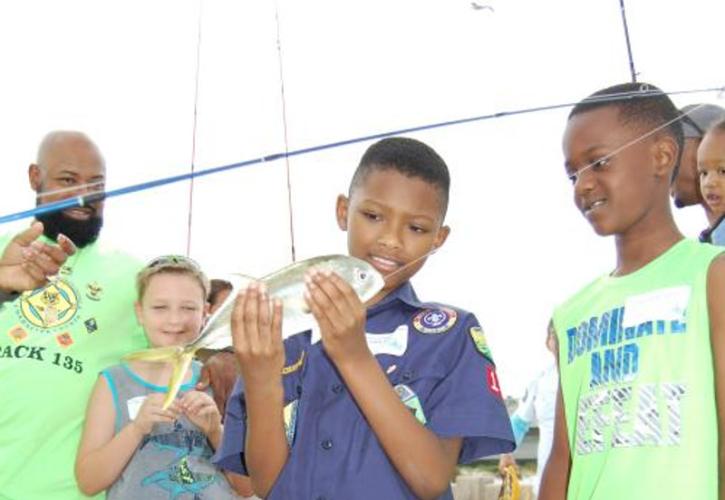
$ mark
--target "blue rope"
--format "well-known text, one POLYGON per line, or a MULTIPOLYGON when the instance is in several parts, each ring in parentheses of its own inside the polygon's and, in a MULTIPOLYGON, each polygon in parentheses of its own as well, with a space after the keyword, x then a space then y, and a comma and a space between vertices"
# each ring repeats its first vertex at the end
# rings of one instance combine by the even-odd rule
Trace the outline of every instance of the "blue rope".
MULTIPOLYGON (((110 198, 157 187, 249 166, 336 148, 377 139, 467 123, 569 107, 576 105, 578 102, 573 102, 506 111, 400 129, 363 136, 295 150, 267 155, 262 157, 144 182, 103 192, 91 193, 87 195, 74 197, 46 204, 27 210, 0 216, 0 224, 6 223, 46 213, 64 210, 85 205, 106 198, 110 198)), ((658 94, 658 92, 644 88, 636 92, 608 95, 587 99, 592 102, 619 100, 629 97, 634 98, 645 97, 650 94, 658 94)), ((668 95, 715 92, 725 92, 725 86, 709 88, 669 92, 668 95)))

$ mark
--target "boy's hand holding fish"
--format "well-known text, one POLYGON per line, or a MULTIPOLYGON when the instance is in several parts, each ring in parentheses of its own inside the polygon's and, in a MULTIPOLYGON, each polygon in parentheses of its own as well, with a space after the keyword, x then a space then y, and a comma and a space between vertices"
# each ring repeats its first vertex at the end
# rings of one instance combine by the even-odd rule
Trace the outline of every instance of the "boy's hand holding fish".
POLYGON ((282 302, 278 299, 270 300, 264 283, 252 282, 246 290, 237 296, 231 318, 232 341, 245 387, 245 398, 248 406, 247 423, 250 429, 255 429, 246 439, 245 452, 249 474, 254 492, 269 492, 288 457, 288 450, 283 417, 283 405, 284 393, 282 381, 282 372, 285 360, 285 352, 282 340, 282 321, 283 313, 282 302))
POLYGON ((282 339, 282 302, 277 299, 271 301, 263 284, 253 282, 246 290, 238 295, 232 316, 232 335, 234 348, 240 367, 247 391, 271 385, 281 386, 281 376, 285 360, 285 355, 282 339))
POLYGON ((353 363, 357 361, 372 358, 372 353, 368 347, 365 334, 366 308, 353 288, 335 273, 327 270, 323 271, 312 268, 305 277, 307 288, 305 299, 308 306, 319 325, 322 340, 325 351, 336 365, 353 363))

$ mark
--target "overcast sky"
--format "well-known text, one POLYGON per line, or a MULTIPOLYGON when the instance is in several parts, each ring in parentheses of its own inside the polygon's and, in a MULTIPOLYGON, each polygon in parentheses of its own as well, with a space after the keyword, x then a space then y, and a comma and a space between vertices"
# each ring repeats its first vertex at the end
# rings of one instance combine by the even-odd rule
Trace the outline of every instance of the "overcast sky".
MULTIPOLYGON (((27 209, 35 203, 25 174, 43 135, 52 129, 79 129, 91 135, 106 156, 110 189, 190 171, 194 138, 196 170, 284 151, 283 101, 286 108, 288 146, 291 150, 417 125, 529 107, 575 101, 600 88, 630 79, 618 0, 480 1, 494 9, 474 10, 468 0, 370 0, 366 1, 278 0, 127 0, 122 2, 29 0, 0 3, 0 128, 4 179, 0 186, 0 215, 27 209), (282 100, 275 14, 278 11, 285 96, 282 100), (198 48, 199 54, 197 125, 193 132, 198 48)), ((433 146, 448 163, 452 177, 449 240, 413 280, 422 299, 454 304, 476 312, 489 338, 505 392, 516 397, 549 357, 542 345, 551 308, 595 276, 613 267, 613 241, 597 237, 573 205, 571 189, 562 168, 561 137, 568 109, 498 119, 411 134, 433 146)), ((291 262, 288 194, 284 160, 199 179, 194 183, 191 254, 214 274, 234 271, 261 276, 291 262)), ((725 1, 682 1, 628 0, 627 11, 638 78, 672 91, 725 85, 722 37, 725 1)), ((333 208, 336 195, 344 190, 367 142, 290 159, 294 236, 298 259, 345 251, 345 236, 336 227, 333 208)), ((190 188, 187 182, 108 200, 104 238, 144 258, 186 251, 190 188)), ((676 212, 683 231, 694 236, 706 223, 699 208, 676 212)), ((725 103, 714 93, 675 97, 677 105, 699 102, 725 103)))

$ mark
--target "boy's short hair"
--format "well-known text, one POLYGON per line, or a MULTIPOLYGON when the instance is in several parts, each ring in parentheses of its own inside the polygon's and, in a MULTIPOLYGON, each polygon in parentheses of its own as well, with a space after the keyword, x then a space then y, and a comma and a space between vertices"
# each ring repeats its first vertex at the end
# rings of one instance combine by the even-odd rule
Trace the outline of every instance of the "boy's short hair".
POLYGON ((391 137, 379 141, 371 145, 364 153, 350 183, 349 194, 351 195, 354 188, 361 184, 369 173, 375 171, 394 170, 408 177, 419 178, 437 188, 440 198, 442 217, 446 214, 448 203, 450 184, 450 177, 448 167, 444 161, 433 148, 420 141, 411 138, 401 137, 391 137))
POLYGON ((137 274, 136 279, 137 294, 138 301, 142 301, 144 295, 152 276, 159 274, 174 274, 187 275, 196 279, 199 283, 203 292, 203 298, 206 302, 210 289, 210 284, 209 280, 195 261, 187 257, 178 255, 166 255, 155 258, 151 261, 137 274))
POLYGON ((673 171, 672 178, 676 177, 679 168, 684 142, 682 125, 680 121, 683 115, 676 107, 667 94, 654 85, 639 82, 635 83, 631 82, 615 85, 595 92, 575 105, 569 114, 568 119, 578 114, 606 107, 614 107, 618 109, 620 122, 626 125, 634 124, 646 127, 647 132, 658 129, 671 137, 677 143, 678 151, 673 171))

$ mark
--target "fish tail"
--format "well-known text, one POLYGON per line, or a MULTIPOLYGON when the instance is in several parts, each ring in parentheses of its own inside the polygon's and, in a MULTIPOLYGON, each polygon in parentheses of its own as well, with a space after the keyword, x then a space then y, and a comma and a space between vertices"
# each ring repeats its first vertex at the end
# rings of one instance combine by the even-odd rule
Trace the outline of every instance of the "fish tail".
POLYGON ((169 363, 174 367, 168 384, 167 393, 163 403, 163 410, 167 409, 176 397, 183 382, 184 377, 193 359, 198 347, 194 346, 172 346, 168 347, 155 348, 137 351, 123 356, 124 360, 130 361, 134 360, 139 361, 169 363))
POLYGON ((184 377, 193 359, 196 349, 194 348, 188 347, 177 354, 174 358, 170 360, 173 366, 173 371, 167 388, 167 392, 162 407, 165 411, 169 407, 176 397, 183 382, 184 377))
POLYGON ((170 347, 164 347, 141 350, 130 353, 123 356, 123 359, 128 361, 132 360, 154 362, 169 362, 180 355, 184 349, 179 346, 172 346, 170 347))

